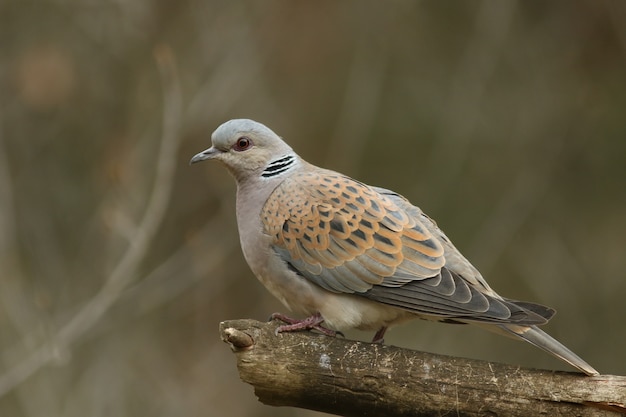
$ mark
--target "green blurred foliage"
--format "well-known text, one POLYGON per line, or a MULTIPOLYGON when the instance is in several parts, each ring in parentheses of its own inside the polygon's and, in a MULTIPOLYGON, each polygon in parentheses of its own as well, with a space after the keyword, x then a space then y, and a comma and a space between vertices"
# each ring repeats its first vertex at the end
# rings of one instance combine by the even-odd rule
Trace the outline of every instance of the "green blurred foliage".
MULTIPOLYGON (((226 119, 249 117, 271 126, 309 161, 400 192, 431 215, 502 295, 553 305, 560 314, 545 328, 604 373, 625 374, 626 333, 620 320, 625 316, 626 170, 626 4, 619 1, 470 1, 300 2, 278 1, 5 1, 0 4, 0 325, 0 414, 10 416, 160 415, 219 416, 313 416, 319 413, 267 407, 256 402, 252 389, 239 381, 230 350, 218 339, 217 326, 221 320, 248 317, 261 319, 282 308, 255 280, 240 254, 234 215, 234 183, 220 166, 186 166, 191 155, 209 146, 210 132, 226 119), (140 268, 112 306, 68 347, 54 345, 57 333, 98 293, 132 243, 152 189, 163 116, 163 90, 153 53, 164 44, 173 51, 183 92, 182 143, 176 155, 177 169, 167 214, 140 268), (18 368, 41 345, 54 351, 54 360, 39 365, 26 380, 13 383, 1 378, 18 368)), ((540 367, 567 369, 537 349, 472 328, 415 322, 389 332, 388 343, 430 351, 540 367)))

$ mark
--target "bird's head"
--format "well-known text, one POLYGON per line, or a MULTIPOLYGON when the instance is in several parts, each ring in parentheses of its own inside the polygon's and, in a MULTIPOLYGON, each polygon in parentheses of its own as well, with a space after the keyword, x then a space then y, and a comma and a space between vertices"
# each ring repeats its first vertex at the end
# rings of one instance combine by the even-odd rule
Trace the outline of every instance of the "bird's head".
POLYGON ((275 171, 276 162, 289 157, 295 160, 296 155, 290 147, 277 135, 271 129, 260 123, 247 119, 233 119, 222 124, 214 131, 211 137, 212 143, 211 147, 197 154, 190 160, 190 164, 205 160, 217 160, 224 164, 239 182, 252 178, 258 178, 274 175, 263 175, 267 172, 271 173, 275 171))

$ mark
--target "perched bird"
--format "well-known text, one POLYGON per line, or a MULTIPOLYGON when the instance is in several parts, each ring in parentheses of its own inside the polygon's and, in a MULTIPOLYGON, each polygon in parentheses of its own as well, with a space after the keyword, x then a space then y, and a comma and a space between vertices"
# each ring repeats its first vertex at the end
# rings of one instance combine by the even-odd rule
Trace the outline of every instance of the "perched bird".
POLYGON ((503 298, 490 287, 479 272, 457 249, 434 221, 397 192, 367 185, 342 174, 312 165, 296 154, 289 145, 263 124, 247 119, 234 119, 219 126, 212 135, 212 146, 191 159, 190 164, 205 160, 216 160, 224 164, 237 181, 236 213, 242 250, 249 267, 270 292, 292 311, 308 318, 295 319, 277 313, 272 316, 286 323, 277 328, 278 332, 312 329, 331 335, 345 329, 376 330, 373 342, 381 342, 388 327, 416 317, 443 322, 476 324, 493 331, 524 340, 563 360, 588 375, 598 375, 597 371, 569 349, 538 328, 552 317, 556 311, 542 305, 503 298))

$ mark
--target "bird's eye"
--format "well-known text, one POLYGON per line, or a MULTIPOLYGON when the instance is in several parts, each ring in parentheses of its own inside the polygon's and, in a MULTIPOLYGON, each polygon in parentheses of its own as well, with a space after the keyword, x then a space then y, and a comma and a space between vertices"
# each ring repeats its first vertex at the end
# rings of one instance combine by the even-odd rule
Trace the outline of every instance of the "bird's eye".
POLYGON ((244 151, 252 147, 252 141, 248 138, 244 136, 237 139, 237 140, 233 146, 234 150, 239 152, 244 151))

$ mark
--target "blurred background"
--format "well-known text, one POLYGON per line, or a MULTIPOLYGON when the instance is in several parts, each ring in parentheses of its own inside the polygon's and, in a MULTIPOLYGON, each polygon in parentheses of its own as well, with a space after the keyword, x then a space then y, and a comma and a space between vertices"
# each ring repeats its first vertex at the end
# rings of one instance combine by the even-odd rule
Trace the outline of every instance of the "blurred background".
MULTIPOLYGON (((218 337, 219 321, 249 317, 262 320, 282 308, 251 274, 240 252, 234 212, 235 183, 221 166, 206 163, 188 167, 190 157, 210 145, 210 133, 225 120, 241 116, 264 122, 282 136, 308 161, 399 192, 432 216, 498 292, 508 297, 547 304, 560 313, 544 328, 602 372, 626 375, 626 302, 626 24, 626 3, 619 1, 472 1, 451 3, 434 1, 152 1, 4 0, 0 5, 0 416, 317 416, 322 414, 289 408, 276 409, 257 403, 252 388, 239 380, 232 352, 218 337)), ((414 322, 388 332, 386 343, 433 352, 552 369, 571 369, 535 348, 471 327, 414 322)), ((347 336, 369 340, 372 334, 353 333, 347 336)))

